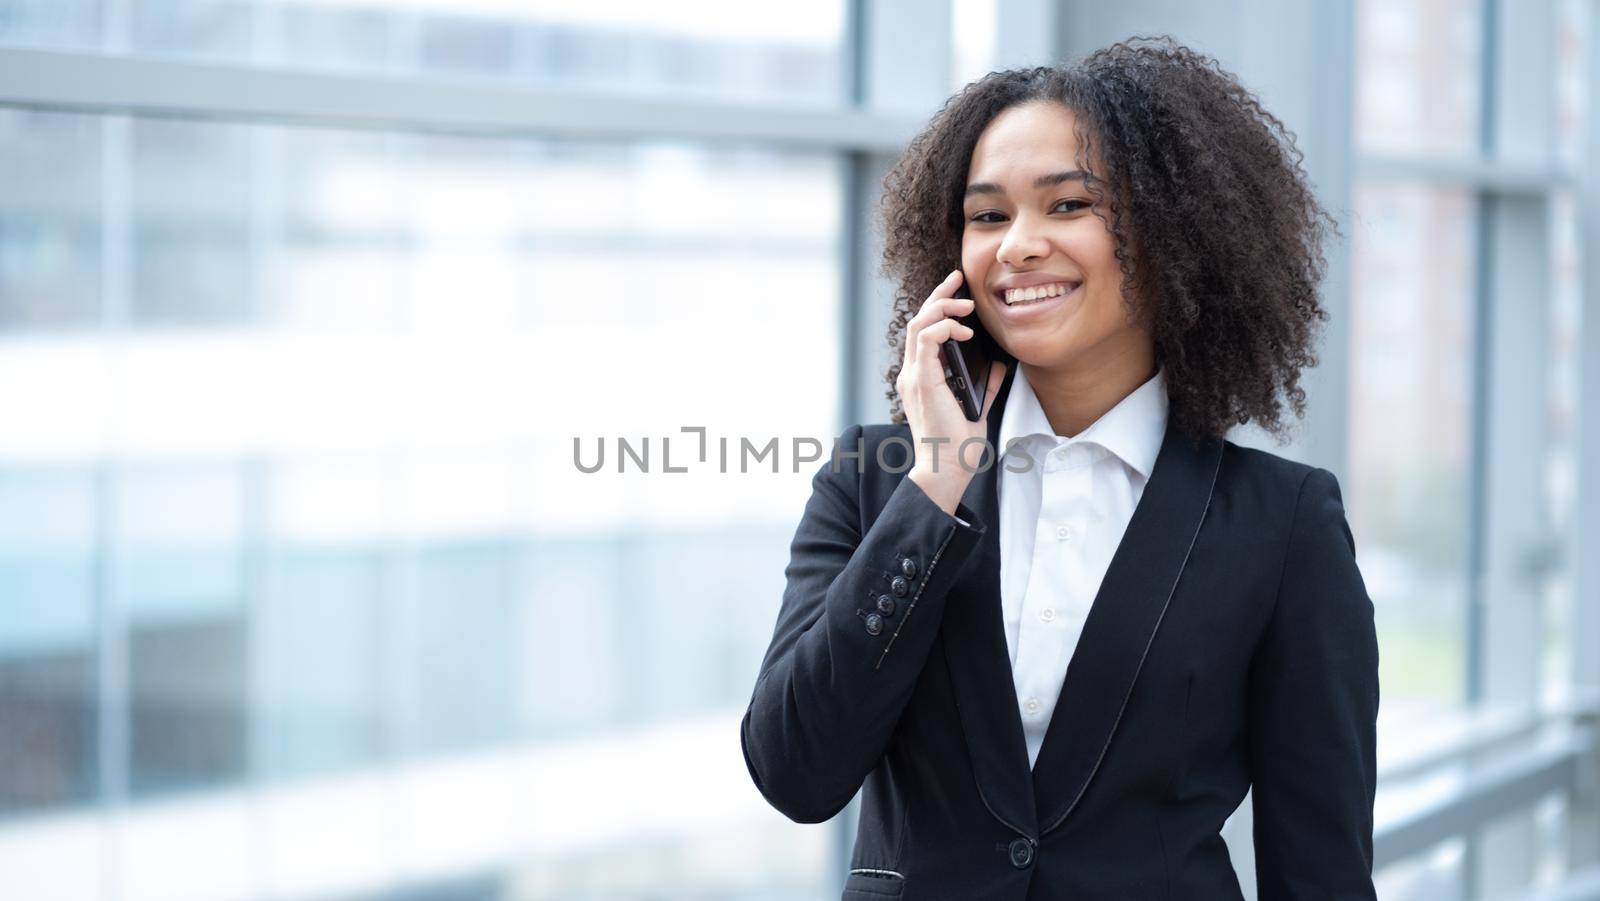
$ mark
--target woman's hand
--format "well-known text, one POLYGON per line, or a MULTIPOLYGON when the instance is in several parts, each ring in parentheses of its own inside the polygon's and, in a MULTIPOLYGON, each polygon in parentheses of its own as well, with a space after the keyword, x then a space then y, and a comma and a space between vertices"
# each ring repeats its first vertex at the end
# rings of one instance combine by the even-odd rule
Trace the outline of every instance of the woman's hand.
POLYGON ((1003 362, 991 362, 981 415, 977 422, 967 420, 944 375, 939 346, 948 339, 963 341, 973 338, 974 331, 954 318, 973 312, 975 300, 952 297, 965 277, 958 268, 937 287, 906 326, 905 357, 895 384, 912 434, 915 462, 908 474, 945 512, 953 514, 961 497, 982 462, 987 435, 987 416, 1006 371, 1003 362))

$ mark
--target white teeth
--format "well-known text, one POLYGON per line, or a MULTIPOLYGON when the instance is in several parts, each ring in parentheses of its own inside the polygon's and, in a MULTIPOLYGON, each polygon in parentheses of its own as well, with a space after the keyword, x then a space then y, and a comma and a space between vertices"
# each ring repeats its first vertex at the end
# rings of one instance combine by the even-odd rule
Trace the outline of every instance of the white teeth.
POLYGON ((1073 286, 1061 283, 1055 283, 1049 285, 1039 286, 1022 289, 1011 289, 1004 292, 1004 301, 1009 305, 1047 298, 1069 293, 1073 286))

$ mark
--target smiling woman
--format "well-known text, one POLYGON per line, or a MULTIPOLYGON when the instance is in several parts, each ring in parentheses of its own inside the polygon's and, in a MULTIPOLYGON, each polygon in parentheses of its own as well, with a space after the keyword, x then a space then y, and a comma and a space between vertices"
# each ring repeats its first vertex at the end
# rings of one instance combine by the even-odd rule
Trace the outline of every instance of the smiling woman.
POLYGON ((1278 432, 1281 392, 1300 415, 1299 369, 1311 365, 1324 218, 1280 124, 1215 63, 1170 42, 1118 44, 1072 66, 992 73, 960 92, 911 145, 886 180, 885 269, 901 280, 890 338, 902 358, 892 370, 894 422, 850 426, 821 470, 791 546, 783 601, 740 734, 750 778, 774 807, 801 823, 828 820, 861 791, 861 811, 844 899, 1242 898, 1221 828, 1251 791, 1258 898, 1371 898, 1378 680, 1373 608, 1357 565, 1337 479, 1328 471, 1225 440, 1228 425, 1253 419, 1278 432), (980 325, 999 349, 975 423, 946 384, 941 347, 978 338, 980 325), (973 459, 969 441, 994 449, 1005 465, 973 459))

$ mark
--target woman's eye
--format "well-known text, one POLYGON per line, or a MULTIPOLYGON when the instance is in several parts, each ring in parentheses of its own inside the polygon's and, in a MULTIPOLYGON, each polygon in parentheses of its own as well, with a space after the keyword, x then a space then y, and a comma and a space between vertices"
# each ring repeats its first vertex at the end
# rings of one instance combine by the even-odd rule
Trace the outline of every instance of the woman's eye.
MULTIPOLYGON (((1052 208, 1052 212, 1074 212, 1092 207, 1093 203, 1075 199, 1060 201, 1052 208)), ((993 223, 1005 220, 1004 215, 994 211, 984 211, 971 216, 971 222, 984 223, 993 223)))

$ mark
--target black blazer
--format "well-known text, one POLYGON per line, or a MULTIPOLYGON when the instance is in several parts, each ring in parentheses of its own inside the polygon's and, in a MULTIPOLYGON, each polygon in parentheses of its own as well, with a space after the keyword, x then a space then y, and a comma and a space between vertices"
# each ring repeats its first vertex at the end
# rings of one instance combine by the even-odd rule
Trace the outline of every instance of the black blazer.
MULTIPOLYGON (((1252 787, 1259 898, 1374 898, 1371 876, 1378 659, 1372 607, 1359 572, 1336 478, 1329 472, 1219 439, 1194 444, 1169 426, 1153 470, 1088 615, 1035 766, 1030 770, 1002 624, 996 465, 973 477, 954 520, 903 474, 912 461, 909 426, 850 426, 820 471, 794 537, 777 624, 740 729, 744 756, 755 786, 774 807, 796 822, 826 822, 865 787, 844 899, 892 899, 1239 898, 1239 885, 1219 829, 1252 787)), ((988 417, 989 440, 996 445, 1009 372, 988 417)))

